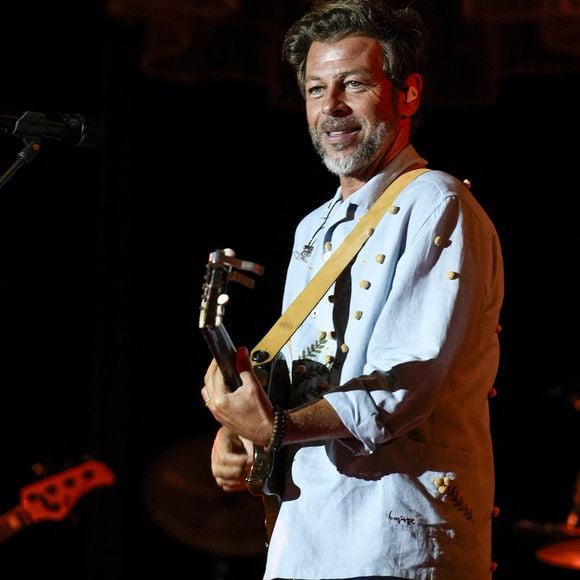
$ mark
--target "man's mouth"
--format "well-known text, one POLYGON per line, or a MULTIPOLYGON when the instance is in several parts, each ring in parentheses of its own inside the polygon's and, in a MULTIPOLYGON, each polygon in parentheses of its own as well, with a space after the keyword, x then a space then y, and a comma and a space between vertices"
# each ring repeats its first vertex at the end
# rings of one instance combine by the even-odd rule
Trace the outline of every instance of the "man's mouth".
POLYGON ((355 139, 359 132, 358 126, 353 128, 346 128, 338 130, 336 129, 328 131, 324 131, 322 134, 325 142, 331 145, 345 146, 351 144, 355 139))

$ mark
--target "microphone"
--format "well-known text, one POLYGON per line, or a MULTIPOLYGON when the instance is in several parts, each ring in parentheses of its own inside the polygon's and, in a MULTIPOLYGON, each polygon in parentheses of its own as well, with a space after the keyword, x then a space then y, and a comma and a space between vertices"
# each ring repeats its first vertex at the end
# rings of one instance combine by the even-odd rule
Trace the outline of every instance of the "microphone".
POLYGON ((39 112, 28 111, 24 112, 9 111, 0 109, 0 130, 10 135, 17 136, 30 141, 39 140, 43 137, 78 146, 97 146, 102 143, 104 132, 102 127, 96 120, 91 120, 80 114, 47 114, 39 112))

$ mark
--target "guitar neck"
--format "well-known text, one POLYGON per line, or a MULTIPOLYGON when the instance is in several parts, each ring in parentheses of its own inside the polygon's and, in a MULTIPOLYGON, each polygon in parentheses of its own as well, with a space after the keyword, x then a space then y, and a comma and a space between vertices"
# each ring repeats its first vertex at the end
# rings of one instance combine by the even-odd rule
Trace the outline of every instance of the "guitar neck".
POLYGON ((235 365, 236 357, 236 349, 224 325, 220 324, 219 326, 210 327, 206 325, 202 327, 202 331, 211 352, 224 376, 226 382, 232 391, 238 388, 242 383, 241 379, 235 365))
POLYGON ((30 525, 30 519, 26 511, 20 505, 0 516, 0 544, 5 542, 26 527, 30 525))
MULTIPOLYGON (((233 392, 243 384, 236 367, 236 348, 223 323, 225 307, 229 300, 227 285, 229 281, 235 281, 253 289, 253 280, 239 271, 251 271, 258 275, 262 274, 262 267, 255 263, 235 259, 233 250, 217 250, 210 253, 205 276, 200 310, 199 325, 211 353, 223 375, 226 383, 233 392)), ((271 533, 277 512, 280 496, 269 497, 269 492, 264 484, 272 472, 274 452, 253 444, 253 463, 245 481, 247 488, 252 494, 262 496, 265 510, 268 540, 271 533)), ((265 387, 267 383, 265 369, 261 369, 260 379, 265 387)))

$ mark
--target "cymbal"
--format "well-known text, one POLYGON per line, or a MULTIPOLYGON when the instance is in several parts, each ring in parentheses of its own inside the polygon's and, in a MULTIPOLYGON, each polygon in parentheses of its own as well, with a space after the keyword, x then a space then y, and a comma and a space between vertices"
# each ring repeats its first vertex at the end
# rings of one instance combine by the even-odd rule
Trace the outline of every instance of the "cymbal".
POLYGON ((197 549, 221 556, 246 556, 257 555, 265 551, 266 535, 262 499, 246 491, 236 492, 225 492, 218 487, 211 473, 210 455, 213 438, 211 434, 186 439, 164 452, 151 463, 144 478, 143 487, 145 504, 152 518, 168 535, 197 549))
POLYGON ((573 539, 549 544, 537 550, 536 555, 539 560, 547 564, 575 570, 580 570, 580 539, 573 539))

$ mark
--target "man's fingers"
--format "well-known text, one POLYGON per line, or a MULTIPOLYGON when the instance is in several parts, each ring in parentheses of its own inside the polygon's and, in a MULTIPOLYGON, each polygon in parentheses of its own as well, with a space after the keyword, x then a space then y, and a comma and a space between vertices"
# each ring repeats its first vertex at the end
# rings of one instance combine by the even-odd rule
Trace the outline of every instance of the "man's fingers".
POLYGON ((237 492, 246 490, 246 486, 244 482, 240 481, 235 481, 227 480, 217 477, 216 476, 215 480, 217 484, 223 491, 230 492, 237 492))

